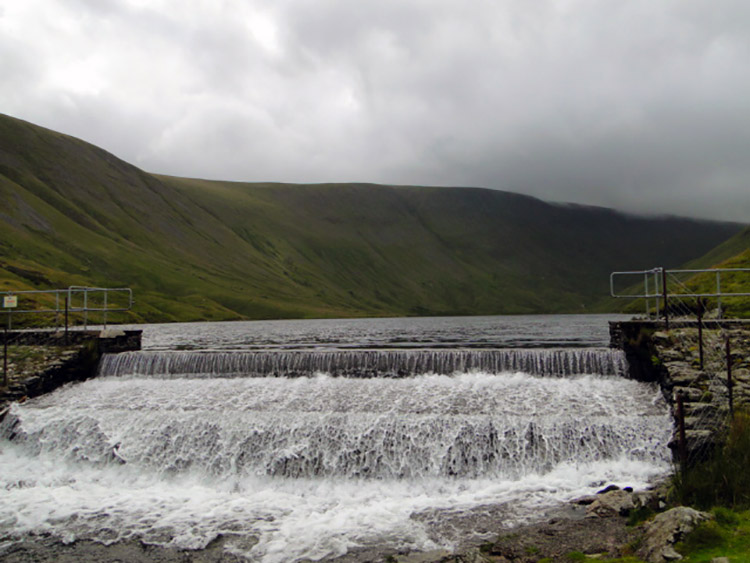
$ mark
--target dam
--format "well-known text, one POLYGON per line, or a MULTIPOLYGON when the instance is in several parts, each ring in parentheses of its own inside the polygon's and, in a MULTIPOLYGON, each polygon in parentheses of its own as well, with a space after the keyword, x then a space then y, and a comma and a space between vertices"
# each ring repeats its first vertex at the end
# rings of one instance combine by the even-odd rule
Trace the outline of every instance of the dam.
POLYGON ((629 378, 625 352, 608 347, 607 323, 602 317, 516 317, 226 323, 143 327, 143 349, 102 355, 97 376, 12 406, 0 424, 1 461, 8 470, 0 479, 7 500, 0 508, 4 534, 19 540, 42 529, 63 541, 138 542, 167 549, 196 550, 221 541, 225 550, 254 562, 333 558, 376 547, 394 552, 455 549, 489 537, 502 528, 543 516, 573 497, 589 494, 610 483, 641 488, 670 470, 672 426, 669 408, 658 385, 629 378))

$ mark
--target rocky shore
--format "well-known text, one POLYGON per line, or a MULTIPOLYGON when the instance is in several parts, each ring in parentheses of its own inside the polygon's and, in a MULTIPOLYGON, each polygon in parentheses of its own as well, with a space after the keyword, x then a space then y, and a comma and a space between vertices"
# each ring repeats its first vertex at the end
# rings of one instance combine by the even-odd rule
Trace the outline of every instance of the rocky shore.
MULTIPOLYGON (((593 557, 599 559, 627 556, 636 556, 646 561, 657 563, 674 560, 678 555, 672 546, 702 520, 711 516, 683 507, 666 510, 667 487, 665 483, 646 491, 635 491, 609 487, 592 496, 579 498, 557 511, 555 516, 542 521, 503 530, 491 541, 467 547, 453 553, 443 550, 427 552, 401 552, 391 549, 371 548, 351 551, 342 556, 323 560, 327 563, 504 563, 569 562, 575 557, 593 557), (638 515, 650 515, 663 511, 647 523, 633 523, 638 515)), ((109 562, 188 563, 242 562, 248 560, 224 550, 225 537, 220 537, 201 550, 186 550, 146 545, 134 540, 106 545, 90 541, 77 541, 67 544, 49 536, 39 535, 16 540, 0 537, 0 558, 7 563, 54 562, 70 563, 80 561, 99 563, 109 562)))

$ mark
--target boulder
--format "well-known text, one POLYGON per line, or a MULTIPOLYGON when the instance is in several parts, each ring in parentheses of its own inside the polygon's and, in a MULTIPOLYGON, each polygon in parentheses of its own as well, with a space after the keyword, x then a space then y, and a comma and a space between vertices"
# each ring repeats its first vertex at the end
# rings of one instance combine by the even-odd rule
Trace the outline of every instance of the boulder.
POLYGON ((658 345, 665 346, 671 346, 673 343, 672 339, 669 333, 664 331, 657 331, 651 337, 652 341, 658 345))
POLYGON ((687 507, 677 507, 657 515, 654 519, 644 524, 644 535, 642 545, 638 550, 637 555, 650 563, 662 563, 681 559, 682 557, 674 548, 674 544, 680 540, 700 523, 711 518, 709 514, 687 507))
POLYGON ((587 495, 582 497, 578 497, 570 501, 571 504, 582 506, 587 506, 591 504, 599 498, 595 495, 587 495))
POLYGON ((586 507, 586 517, 605 517, 618 515, 621 516, 626 516, 629 512, 635 508, 634 499, 634 495, 630 492, 622 490, 614 490, 600 495, 590 504, 586 507))

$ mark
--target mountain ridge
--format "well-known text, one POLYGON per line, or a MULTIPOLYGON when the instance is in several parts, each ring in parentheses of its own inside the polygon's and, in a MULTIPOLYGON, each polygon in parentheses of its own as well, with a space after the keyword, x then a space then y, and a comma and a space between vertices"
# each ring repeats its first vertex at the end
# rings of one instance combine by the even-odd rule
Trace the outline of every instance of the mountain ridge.
POLYGON ((612 269, 639 269, 660 265, 675 267, 704 254, 740 231, 740 224, 676 217, 650 218, 598 207, 546 202, 534 197, 491 189, 377 185, 368 183, 306 184, 227 182, 149 174, 86 142, 0 114, 0 236, 0 288, 16 290, 70 285, 133 286, 138 300, 132 320, 207 320, 255 318, 576 312, 606 309, 607 277, 612 269))

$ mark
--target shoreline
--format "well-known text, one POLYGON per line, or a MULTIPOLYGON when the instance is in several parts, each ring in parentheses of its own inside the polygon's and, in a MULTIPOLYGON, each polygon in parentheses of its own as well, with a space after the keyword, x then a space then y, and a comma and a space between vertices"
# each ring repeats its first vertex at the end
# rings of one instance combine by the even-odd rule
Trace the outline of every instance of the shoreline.
MULTIPOLYGON (((547 557, 554 561, 565 560, 564 556, 571 552, 620 554, 623 547, 634 539, 638 531, 627 526, 627 517, 613 512, 592 516, 588 512, 586 503, 603 495, 581 498, 546 510, 531 522, 505 527, 495 522, 485 535, 492 539, 466 540, 454 550, 413 551, 380 545, 354 548, 341 555, 314 560, 322 563, 359 563, 374 562, 427 563, 511 561, 521 563, 531 562, 547 557)), ((233 538, 229 536, 219 536, 202 549, 190 550, 145 544, 135 539, 120 541, 107 545, 91 540, 79 540, 66 544, 51 535, 28 535, 16 540, 4 538, 0 542, 0 558, 7 563, 53 562, 68 563, 83 561, 94 563, 118 562, 173 563, 213 563, 217 562, 238 563, 264 560, 235 554, 224 548, 233 538)), ((247 537, 247 550, 254 542, 252 537, 247 537)), ((314 561, 307 559, 298 559, 305 562, 314 561)))

